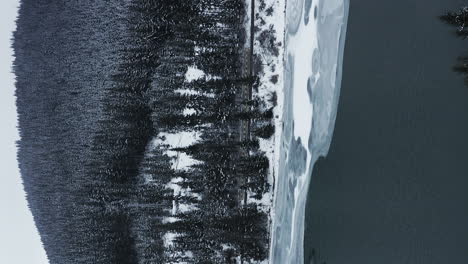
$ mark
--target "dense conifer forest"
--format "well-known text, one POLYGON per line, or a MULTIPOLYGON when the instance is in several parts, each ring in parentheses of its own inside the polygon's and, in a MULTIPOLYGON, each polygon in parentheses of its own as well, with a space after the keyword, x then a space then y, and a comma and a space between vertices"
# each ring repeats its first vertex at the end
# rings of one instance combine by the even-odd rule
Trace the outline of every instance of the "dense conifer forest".
POLYGON ((273 111, 261 100, 250 95, 259 82, 252 69, 251 60, 247 59, 246 10, 245 0, 160 0, 70 1, 22 0, 14 39, 16 84, 20 134, 18 159, 29 204, 51 263, 254 263, 267 259, 269 235, 267 211, 257 204, 271 188, 268 182, 269 161, 259 147, 259 138, 268 139, 274 134, 273 111), (188 134, 196 138, 187 144, 172 145, 170 138, 188 134), (190 69, 199 74, 192 78, 187 76, 190 69))

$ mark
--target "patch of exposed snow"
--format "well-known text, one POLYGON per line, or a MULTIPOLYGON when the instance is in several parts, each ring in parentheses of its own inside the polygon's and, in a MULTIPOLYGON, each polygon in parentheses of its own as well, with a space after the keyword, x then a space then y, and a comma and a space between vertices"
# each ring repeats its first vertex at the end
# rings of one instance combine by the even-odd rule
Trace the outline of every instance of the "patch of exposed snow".
POLYGON ((179 235, 179 234, 171 232, 166 232, 163 237, 163 241, 165 248, 169 248, 173 246, 174 246, 174 241, 179 235))
POLYGON ((194 144, 195 143, 199 140, 200 140, 201 132, 197 131, 181 131, 177 133, 171 133, 163 132, 159 133, 155 140, 153 141, 153 145, 154 147, 158 147, 161 145, 168 145, 172 148, 180 148, 187 147, 194 144))
POLYGON ((162 224, 171 223, 172 223, 176 222, 180 220, 179 218, 170 216, 171 217, 164 217, 162 220, 162 224))
POLYGON ((206 52, 210 52, 214 51, 214 48, 209 47, 205 47, 195 46, 194 48, 194 52, 196 56, 200 55, 202 53, 206 52))
MULTIPOLYGON (((173 192, 173 197, 194 197, 198 199, 199 200, 201 200, 201 196, 199 194, 193 193, 191 192, 190 188, 185 188, 181 187, 180 183, 181 183, 185 180, 180 177, 178 177, 171 179, 171 180, 166 186, 167 189, 171 189, 173 192)), ((178 201, 174 200, 173 199, 171 213, 172 215, 176 215, 179 213, 185 213, 193 211, 198 209, 196 205, 191 203, 190 204, 180 203, 178 201)))
POLYGON ((216 96, 212 93, 209 93, 197 91, 198 90, 188 89, 177 89, 173 91, 181 95, 187 95, 185 96, 192 95, 198 95, 205 96, 210 98, 214 98, 216 96))
POLYGON ((203 79, 206 81, 215 80, 219 80, 222 78, 221 77, 209 74, 207 74, 202 70, 198 69, 197 66, 193 65, 188 67, 186 72, 185 75, 185 81, 186 83, 190 83, 197 80, 203 79))
POLYGON ((205 73, 201 70, 199 69, 195 66, 189 66, 185 74, 185 82, 189 83, 194 81, 197 80, 201 79, 205 77, 205 73))
POLYGON ((187 213, 193 211, 198 210, 198 209, 195 205, 191 204, 179 204, 177 210, 180 213, 187 213))
POLYGON ((185 108, 183 111, 183 115, 186 116, 193 115, 197 113, 197 111, 195 109, 191 108, 185 108))
POLYGON ((174 158, 171 163, 172 165, 172 169, 177 170, 182 170, 189 171, 192 166, 200 163, 200 161, 194 159, 190 156, 188 154, 175 151, 166 151, 167 155, 174 158))
POLYGON ((149 184, 153 182, 154 182, 154 180, 152 176, 152 175, 144 173, 142 173, 142 176, 144 180, 145 184, 149 184))
POLYGON ((198 131, 180 131, 182 132, 172 133, 163 132, 159 133, 155 140, 153 142, 153 147, 157 148, 162 146, 166 146, 165 153, 168 156, 172 158, 171 162, 173 170, 188 170, 194 165, 200 163, 187 154, 183 152, 173 150, 171 149, 178 148, 184 148, 194 144, 200 139, 201 133, 198 131))

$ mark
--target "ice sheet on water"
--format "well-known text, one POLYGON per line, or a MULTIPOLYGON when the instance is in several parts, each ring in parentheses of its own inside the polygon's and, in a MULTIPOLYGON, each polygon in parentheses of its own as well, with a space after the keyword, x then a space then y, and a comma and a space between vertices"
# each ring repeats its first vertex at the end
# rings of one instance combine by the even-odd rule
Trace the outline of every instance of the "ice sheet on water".
POLYGON ((303 246, 305 207, 306 199, 313 166, 319 156, 325 156, 328 152, 334 128, 341 83, 341 71, 349 3, 348 0, 306 0, 305 6, 303 0, 289 0, 286 6, 286 33, 284 82, 283 128, 280 153, 278 178, 276 183, 270 259, 270 263, 303 263, 303 246))

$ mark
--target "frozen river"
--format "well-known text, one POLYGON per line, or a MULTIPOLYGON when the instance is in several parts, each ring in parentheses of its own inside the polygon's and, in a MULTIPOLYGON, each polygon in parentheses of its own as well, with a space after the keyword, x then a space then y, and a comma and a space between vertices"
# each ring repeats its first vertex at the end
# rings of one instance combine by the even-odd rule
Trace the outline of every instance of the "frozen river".
POLYGON ((340 91, 342 62, 345 39, 349 5, 348 0, 289 0, 286 7, 285 60, 284 84, 283 133, 281 140, 278 178, 275 186, 276 191, 272 229, 271 263, 285 264, 290 263, 298 264, 303 263, 304 255, 303 248, 305 209, 307 194, 313 166, 318 158, 327 154, 332 137, 340 91))

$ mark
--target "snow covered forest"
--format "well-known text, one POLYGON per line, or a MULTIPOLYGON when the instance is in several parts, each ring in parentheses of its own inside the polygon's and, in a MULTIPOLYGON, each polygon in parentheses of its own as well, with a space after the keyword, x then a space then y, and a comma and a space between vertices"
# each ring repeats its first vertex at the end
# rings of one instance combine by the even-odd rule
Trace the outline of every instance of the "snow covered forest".
MULTIPOLYGON (((258 263, 267 261, 269 250, 269 216, 272 196, 271 159, 265 147, 274 139, 276 94, 273 89, 262 93, 262 59, 254 57, 250 31, 256 27, 248 21, 252 8, 243 0, 166 0, 66 1, 22 0, 13 44, 16 58, 14 68, 17 79, 17 100, 20 134, 18 158, 28 200, 50 263, 258 263)), ((262 42, 275 54, 274 30, 258 32, 262 42)), ((278 83, 278 75, 267 76, 272 84, 278 83)), ((274 9, 262 2, 270 16, 274 9)))

